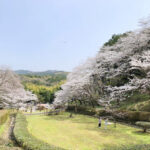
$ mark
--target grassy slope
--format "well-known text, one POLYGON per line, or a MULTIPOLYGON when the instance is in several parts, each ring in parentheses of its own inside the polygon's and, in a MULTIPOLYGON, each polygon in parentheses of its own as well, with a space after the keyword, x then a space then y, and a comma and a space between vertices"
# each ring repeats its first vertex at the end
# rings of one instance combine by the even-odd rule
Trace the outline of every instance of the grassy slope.
POLYGON ((8 116, 4 114, 7 114, 7 111, 5 110, 0 110, 0 137, 3 132, 4 132, 6 124, 5 121, 6 121, 8 116))
POLYGON ((21 148, 14 146, 13 142, 9 139, 9 133, 10 125, 10 121, 11 121, 9 116, 11 111, 7 110, 0 110, 0 150, 21 150, 21 148))
POLYGON ((10 150, 10 147, 9 149, 5 146, 5 142, 3 138, 5 136, 4 132, 8 129, 8 120, 7 122, 0 126, 0 150, 10 150))
MULTIPOLYGON (((150 112, 150 94, 144 93, 143 94, 138 92, 134 92, 132 96, 128 98, 127 99, 127 100, 120 103, 119 109, 125 110, 140 111, 145 111, 150 112)), ((117 104, 115 103, 114 103, 115 105, 117 104)))
POLYGON ((17 113, 15 127, 13 133, 14 131, 14 136, 18 144, 26 150, 64 150, 61 148, 59 148, 52 145, 50 145, 40 140, 39 140, 33 136, 28 132, 27 125, 26 117, 23 114, 19 113, 18 115, 17 113))
POLYGON ((46 142, 53 145, 68 149, 79 150, 100 150, 106 147, 113 146, 127 145, 143 143, 147 144, 150 140, 150 135, 148 134, 144 134, 139 132, 138 133, 139 129, 135 129, 127 126, 122 125, 118 125, 117 128, 113 128, 113 124, 109 126, 107 130, 104 129, 104 125, 101 129, 97 128, 97 125, 98 119, 87 116, 81 115, 75 115, 75 117, 71 118, 67 117, 70 115, 66 113, 62 115, 50 116, 28 116, 27 118, 28 124, 29 122, 28 127, 29 132, 37 138, 46 142))
MULTIPOLYGON (((10 122, 10 118, 8 117, 7 121, 2 125, 0 125, 0 150, 23 150, 21 148, 17 147, 15 147, 13 143, 9 138, 9 132, 10 122)), ((1 110, 0 113, 2 112, 1 110)))
POLYGON ((2 125, 0 125, 0 136, 1 136, 5 129, 6 125, 6 123, 2 125))

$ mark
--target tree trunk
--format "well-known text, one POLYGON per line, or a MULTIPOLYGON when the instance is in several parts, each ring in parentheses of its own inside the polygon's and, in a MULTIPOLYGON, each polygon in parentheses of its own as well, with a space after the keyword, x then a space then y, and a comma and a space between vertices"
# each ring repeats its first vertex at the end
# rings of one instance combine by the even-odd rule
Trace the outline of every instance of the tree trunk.
POLYGON ((81 106, 82 104, 82 103, 80 99, 79 102, 81 106))
POLYGON ((116 119, 114 122, 114 126, 116 129, 117 126, 116 119))
POLYGON ((91 100, 92 107, 95 108, 95 106, 93 102, 91 100))
POLYGON ((75 113, 77 113, 77 103, 75 103, 75 113))
POLYGON ((73 117, 73 113, 71 112, 69 117, 72 118, 73 117))
POLYGON ((143 131, 145 133, 147 130, 145 127, 143 131))

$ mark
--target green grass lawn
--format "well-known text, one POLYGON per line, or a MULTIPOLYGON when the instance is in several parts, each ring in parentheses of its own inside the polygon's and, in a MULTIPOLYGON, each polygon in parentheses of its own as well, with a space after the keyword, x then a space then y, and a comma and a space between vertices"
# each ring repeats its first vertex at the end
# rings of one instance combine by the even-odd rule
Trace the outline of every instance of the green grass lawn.
POLYGON ((30 111, 27 112, 21 111, 23 114, 31 114, 40 113, 45 113, 47 111, 43 110, 39 111, 40 110, 35 110, 37 111, 32 111, 34 112, 30 113, 30 111))
POLYGON ((8 117, 4 115, 8 112, 5 110, 0 110, 0 137, 3 132, 4 132, 7 122, 6 120, 9 120, 6 118, 8 117), (3 117, 3 118, 2 119, 2 117, 3 117), (5 123, 5 121, 6 121, 6 122, 5 123))
POLYGON ((102 150, 103 148, 120 146, 123 145, 144 144, 149 144, 150 140, 150 135, 149 133, 143 134, 145 133, 140 132, 140 129, 137 129, 123 125, 119 124, 118 124, 116 129, 113 124, 109 125, 108 126, 108 130, 104 129, 104 121, 101 128, 96 127, 98 123, 98 119, 91 117, 83 115, 74 115, 73 118, 69 118, 69 113, 63 113, 63 114, 51 116, 27 116, 28 125, 28 129, 31 134, 37 138, 52 145, 53 145, 64 148, 70 150, 102 150))
POLYGON ((0 125, 0 137, 1 135, 4 131, 5 129, 6 123, 2 125, 0 125))

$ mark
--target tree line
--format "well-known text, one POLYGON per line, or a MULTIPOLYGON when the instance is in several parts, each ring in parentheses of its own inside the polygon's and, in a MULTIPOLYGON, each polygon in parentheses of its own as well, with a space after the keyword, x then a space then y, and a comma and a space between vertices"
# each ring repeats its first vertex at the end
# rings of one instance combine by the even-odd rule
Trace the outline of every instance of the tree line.
POLYGON ((60 82, 54 85, 50 86, 41 85, 37 85, 32 83, 28 83, 24 84, 26 90, 30 90, 31 91, 35 94, 36 94, 39 100, 39 102, 44 103, 52 103, 54 100, 55 96, 55 92, 56 92, 61 89, 61 85, 64 84, 65 81, 60 81, 60 82))

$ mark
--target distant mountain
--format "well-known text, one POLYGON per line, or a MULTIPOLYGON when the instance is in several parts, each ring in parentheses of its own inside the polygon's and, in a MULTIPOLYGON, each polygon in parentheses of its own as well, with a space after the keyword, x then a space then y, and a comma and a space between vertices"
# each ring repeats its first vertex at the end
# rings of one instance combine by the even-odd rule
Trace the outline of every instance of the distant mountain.
POLYGON ((32 74, 32 71, 24 70, 16 70, 15 73, 20 75, 23 74, 24 75, 28 74, 32 74))
POLYGON ((40 71, 42 72, 37 72, 26 70, 16 70, 15 73, 21 75, 35 75, 39 76, 52 75, 62 73, 67 74, 67 72, 62 71, 52 70, 42 71, 44 72, 40 71))
POLYGON ((26 70, 17 70, 14 72, 19 75, 20 79, 21 80, 23 84, 30 83, 37 85, 51 86, 57 84, 62 81, 66 80, 68 73, 69 72, 59 71, 53 70, 49 70, 41 72, 37 72, 26 70))

